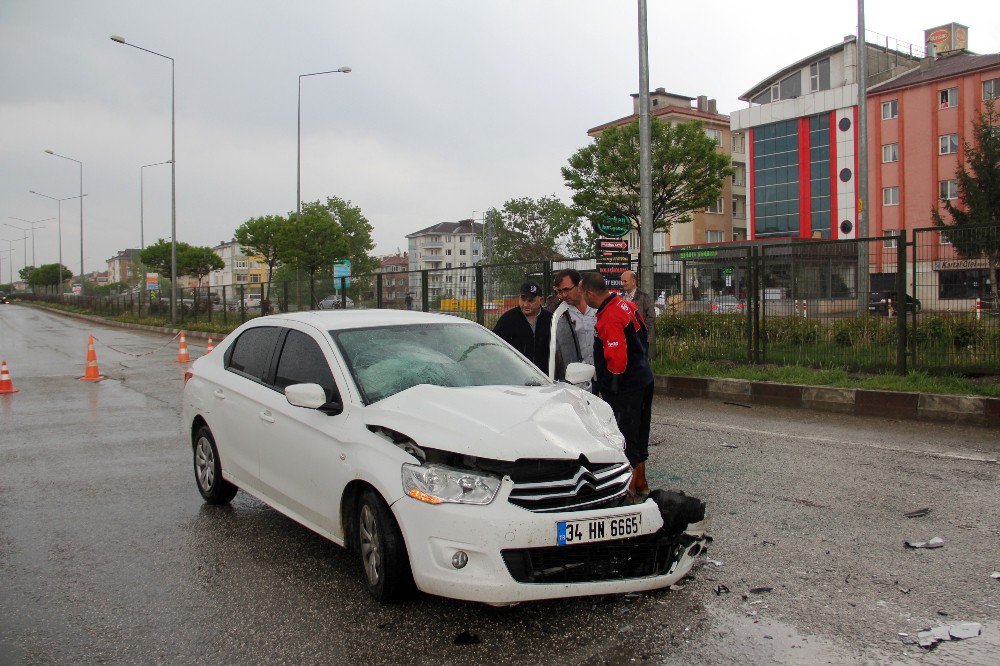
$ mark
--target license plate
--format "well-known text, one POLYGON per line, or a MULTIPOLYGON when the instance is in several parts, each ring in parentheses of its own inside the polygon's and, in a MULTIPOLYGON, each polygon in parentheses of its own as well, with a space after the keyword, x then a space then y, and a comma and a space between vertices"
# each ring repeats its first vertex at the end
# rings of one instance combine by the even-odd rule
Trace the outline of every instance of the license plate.
POLYGON ((572 545, 633 537, 639 535, 641 530, 641 513, 593 519, 557 522, 557 546, 572 545))

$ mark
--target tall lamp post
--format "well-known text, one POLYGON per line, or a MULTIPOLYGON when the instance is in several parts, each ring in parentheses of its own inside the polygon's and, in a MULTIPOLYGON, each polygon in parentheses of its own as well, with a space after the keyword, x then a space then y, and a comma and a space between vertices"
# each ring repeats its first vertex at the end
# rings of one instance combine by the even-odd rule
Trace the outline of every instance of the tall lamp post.
MULTIPOLYGON (((32 265, 38 266, 37 265, 35 254, 35 239, 34 232, 37 224, 55 219, 57 218, 47 218, 35 221, 31 221, 21 218, 11 216, 10 219, 16 220, 30 224, 32 243, 32 265)), ((5 223, 8 226, 26 231, 26 228, 5 223)), ((39 227, 44 229, 44 226, 39 227)))
POLYGON ((135 48, 171 61, 171 158, 169 162, 171 166, 171 323, 177 323, 177 277, 176 254, 176 179, 175 169, 176 165, 175 142, 175 62, 172 57, 129 43, 122 37, 118 35, 111 35, 111 40, 117 43, 135 48))
MULTIPOLYGON (((61 271, 63 266, 61 234, 61 202, 77 198, 81 198, 87 195, 81 195, 70 197, 58 198, 43 194, 33 190, 29 190, 29 192, 38 196, 52 200, 57 202, 57 206, 58 210, 57 214, 58 246, 59 244, 58 254, 59 270, 61 271)), ((60 280, 60 297, 62 293, 62 280, 60 280)))
POLYGON ((12 247, 14 242, 19 239, 13 239, 0 238, 0 241, 4 241, 8 244, 8 248, 6 251, 8 254, 8 265, 10 281, 9 283, 13 285, 13 251, 12 247))
POLYGON ((79 196, 80 202, 80 275, 81 289, 85 281, 84 274, 84 257, 83 224, 84 220, 83 215, 83 165, 82 161, 63 155, 56 153, 47 148, 44 152, 51 155, 77 163, 79 165, 80 181, 80 192, 79 196))
POLYGON ((155 166, 172 163, 168 160, 162 162, 144 165, 140 167, 140 244, 142 251, 145 248, 144 243, 144 186, 143 177, 145 168, 155 166))

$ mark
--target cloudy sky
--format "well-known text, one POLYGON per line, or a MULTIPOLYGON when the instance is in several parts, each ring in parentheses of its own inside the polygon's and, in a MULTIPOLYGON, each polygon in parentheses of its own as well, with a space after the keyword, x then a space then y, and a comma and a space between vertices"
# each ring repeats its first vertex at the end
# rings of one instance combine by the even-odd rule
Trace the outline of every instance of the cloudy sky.
MULTIPOLYGON (((630 94, 638 90, 636 1, 627 0, 289 0, 285 2, 189 0, 0 0, 0 217, 34 220, 56 216, 56 203, 28 193, 29 189, 64 198, 79 194, 78 165, 43 153, 46 148, 84 162, 84 268, 102 269, 117 250, 139 246, 140 166, 170 159, 170 61, 110 41, 111 34, 176 59, 177 239, 201 245, 216 245, 249 217, 295 210, 297 75, 349 66, 353 73, 308 77, 302 85, 302 197, 306 201, 336 194, 359 205, 374 226, 378 253, 405 249, 405 234, 436 222, 462 219, 514 197, 555 194, 569 201, 559 170, 574 151, 587 144, 586 129, 631 113, 630 94)), ((649 1, 650 85, 693 97, 702 94, 717 98, 721 113, 743 107, 737 96, 782 66, 841 40, 856 29, 856 2, 843 0, 818 5, 782 0, 712 3, 649 1)), ((925 29, 953 21, 970 26, 970 49, 982 53, 1000 52, 1000 12, 987 0, 868 0, 867 28, 918 45, 925 29)), ((170 166, 145 169, 145 236, 147 244, 170 232, 170 166)), ((76 200, 62 204, 63 263, 79 271, 80 219, 76 200)), ((36 264, 55 262, 59 253, 54 221, 36 230, 36 264)), ((0 238, 17 239, 22 232, 2 225, 0 238)), ((14 271, 22 265, 21 242, 14 243, 14 271)), ((6 280, 8 243, 0 242, 6 280)))

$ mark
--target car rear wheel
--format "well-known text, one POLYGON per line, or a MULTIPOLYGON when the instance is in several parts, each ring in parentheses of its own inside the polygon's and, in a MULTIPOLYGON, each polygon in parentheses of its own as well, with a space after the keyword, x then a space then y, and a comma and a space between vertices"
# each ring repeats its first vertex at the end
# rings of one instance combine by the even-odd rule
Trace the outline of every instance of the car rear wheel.
POLYGON ((412 588, 412 576, 405 544, 398 526, 389 508, 381 497, 372 490, 367 490, 360 497, 357 514, 357 535, 363 573, 369 593, 379 602, 388 602, 400 597, 412 588))
POLYGON ((201 426, 196 432, 193 450, 193 458, 196 481, 200 493, 207 503, 217 505, 229 503, 235 496, 238 491, 237 487, 223 478, 221 471, 221 464, 213 435, 207 426, 201 426))

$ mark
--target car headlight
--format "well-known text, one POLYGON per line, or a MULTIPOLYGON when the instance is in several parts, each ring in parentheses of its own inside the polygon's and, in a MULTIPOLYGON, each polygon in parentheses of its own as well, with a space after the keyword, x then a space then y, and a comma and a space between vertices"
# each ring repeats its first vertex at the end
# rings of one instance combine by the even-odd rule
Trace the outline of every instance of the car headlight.
POLYGON ((495 497, 501 482, 499 478, 433 464, 416 465, 412 464, 403 464, 401 473, 404 492, 410 497, 430 504, 449 503, 457 503, 481 505, 489 504, 495 497))

